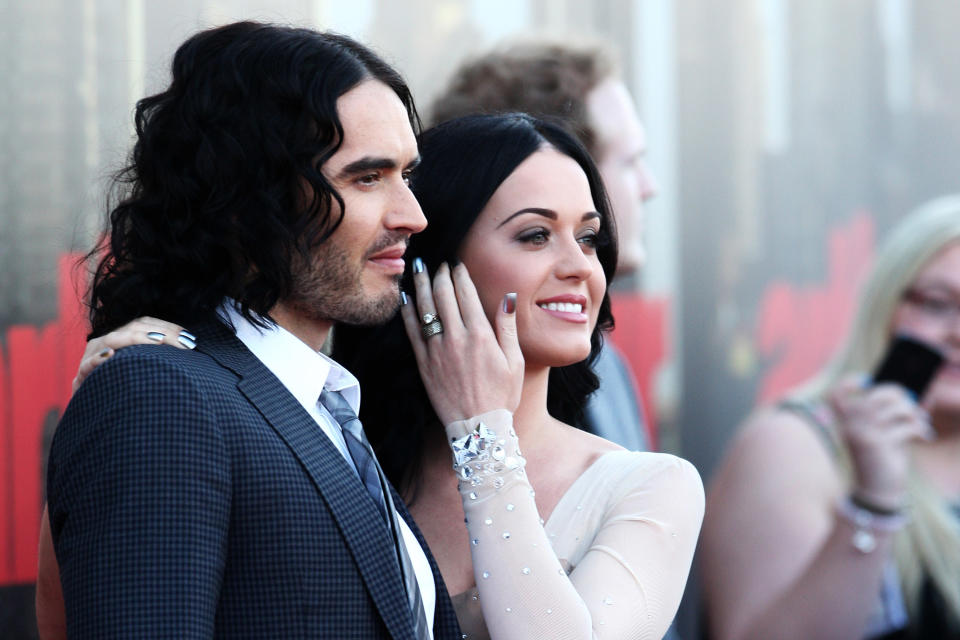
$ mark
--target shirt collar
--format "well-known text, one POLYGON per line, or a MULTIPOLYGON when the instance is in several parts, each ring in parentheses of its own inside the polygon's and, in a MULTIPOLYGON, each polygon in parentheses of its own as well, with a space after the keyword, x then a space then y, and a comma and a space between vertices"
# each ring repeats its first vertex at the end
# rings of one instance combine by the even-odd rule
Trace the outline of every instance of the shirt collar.
POLYGON ((239 313, 236 302, 228 298, 218 309, 219 315, 233 327, 237 337, 280 381, 309 412, 315 406, 323 389, 341 392, 355 412, 359 414, 360 393, 359 382, 349 371, 323 353, 316 351, 287 330, 275 323, 266 328, 256 326, 239 313))

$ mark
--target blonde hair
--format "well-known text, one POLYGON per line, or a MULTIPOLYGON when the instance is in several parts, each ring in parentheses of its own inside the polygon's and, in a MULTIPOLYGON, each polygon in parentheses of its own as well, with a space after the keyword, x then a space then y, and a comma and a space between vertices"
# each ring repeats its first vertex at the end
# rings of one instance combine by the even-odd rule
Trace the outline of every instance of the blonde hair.
MULTIPOLYGON (((960 242, 960 195, 951 195, 928 202, 900 221, 890 233, 878 251, 875 263, 861 293, 857 313, 846 341, 824 370, 792 395, 796 399, 817 402, 823 401, 828 390, 847 374, 869 372, 877 366, 890 339, 892 318, 905 293, 925 266, 949 245, 960 242)), ((909 482, 912 520, 909 526, 896 536, 894 554, 908 610, 913 621, 919 616, 925 575, 929 578, 944 600, 951 623, 960 624, 960 525, 946 500, 914 465, 909 482)), ((851 473, 849 458, 842 442, 838 442, 842 450, 841 465, 845 474, 851 473)))

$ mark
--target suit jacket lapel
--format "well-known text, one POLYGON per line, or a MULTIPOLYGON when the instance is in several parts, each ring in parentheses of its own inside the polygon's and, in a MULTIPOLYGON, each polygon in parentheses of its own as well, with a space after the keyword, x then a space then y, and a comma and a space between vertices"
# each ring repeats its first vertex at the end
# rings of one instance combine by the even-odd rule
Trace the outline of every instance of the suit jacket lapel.
POLYGON ((399 494, 391 484, 390 488, 399 515, 403 518, 414 534, 425 553, 434 578, 436 589, 436 599, 433 630, 435 639, 439 640, 443 638, 462 638, 461 632, 453 605, 439 569, 426 541, 413 518, 399 494))
POLYGON ((358 566, 362 577, 391 635, 398 639, 412 636, 412 621, 402 577, 393 552, 393 539, 378 510, 355 473, 341 454, 312 418, 273 374, 221 322, 211 321, 196 327, 197 350, 206 353, 239 376, 238 389, 257 409, 299 460, 336 520, 358 566))

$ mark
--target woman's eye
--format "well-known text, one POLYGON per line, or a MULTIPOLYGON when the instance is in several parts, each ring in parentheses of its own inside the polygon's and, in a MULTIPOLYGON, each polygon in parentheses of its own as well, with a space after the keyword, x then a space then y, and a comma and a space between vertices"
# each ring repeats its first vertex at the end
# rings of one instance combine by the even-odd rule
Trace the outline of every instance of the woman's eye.
POLYGON ((402 174, 402 180, 407 186, 411 186, 413 181, 413 171, 404 171, 402 174))
POLYGON ((588 247, 592 249, 596 249, 598 245, 598 234, 595 232, 590 232, 578 238, 578 242, 584 246, 588 247))
POLYGON ((533 230, 520 235, 518 239, 522 242, 537 245, 544 245, 549 239, 549 232, 544 229, 536 229, 538 230, 533 230))
POLYGON ((375 184, 379 181, 379 174, 367 174, 357 178, 358 183, 364 186, 371 186, 375 184))
POLYGON ((948 300, 931 297, 929 297, 923 300, 923 306, 933 313, 941 313, 945 312, 953 307, 953 303, 948 300))

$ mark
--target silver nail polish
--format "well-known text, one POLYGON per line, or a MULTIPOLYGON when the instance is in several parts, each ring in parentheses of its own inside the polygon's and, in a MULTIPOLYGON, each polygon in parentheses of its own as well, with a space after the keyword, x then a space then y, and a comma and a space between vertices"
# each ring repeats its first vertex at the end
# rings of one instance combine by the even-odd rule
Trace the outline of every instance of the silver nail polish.
POLYGON ((180 333, 181 336, 184 336, 193 341, 196 341, 196 336, 186 330, 181 330, 180 333))
POLYGON ((186 335, 180 334, 177 339, 179 343, 188 349, 195 349, 196 345, 195 341, 189 338, 186 335))
POLYGON ((424 271, 424 264, 421 258, 415 257, 413 263, 413 273, 420 273, 424 271))
POLYGON ((400 301, 403 306, 407 305, 409 300, 405 292, 401 290, 400 293, 400 301))
POLYGON ((165 334, 161 332, 157 331, 151 331, 146 333, 146 337, 151 340, 158 342, 162 342, 165 336, 165 334))
POLYGON ((517 299, 517 293, 509 293, 505 295, 503 302, 503 309, 505 313, 512 313, 515 311, 517 299))

